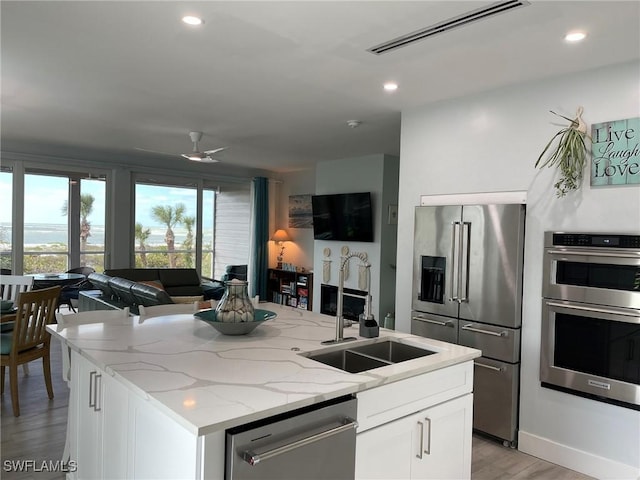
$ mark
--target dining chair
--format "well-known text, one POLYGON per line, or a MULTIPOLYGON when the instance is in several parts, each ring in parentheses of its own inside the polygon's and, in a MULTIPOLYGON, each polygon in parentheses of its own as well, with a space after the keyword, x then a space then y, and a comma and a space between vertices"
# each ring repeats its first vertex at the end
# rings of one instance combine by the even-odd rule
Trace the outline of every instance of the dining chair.
POLYGON ((58 286, 49 288, 19 293, 16 303, 17 309, 13 331, 0 334, 0 393, 4 392, 5 369, 9 366, 9 373, 12 404, 14 416, 18 417, 20 413, 18 393, 18 386, 17 367, 42 357, 44 378, 49 399, 53 398, 54 394, 51 380, 50 355, 50 336, 45 327, 53 321, 58 298, 61 288, 58 286))
POLYGON ((88 275, 95 272, 95 268, 85 266, 83 267, 73 268, 66 271, 66 273, 76 273, 84 275, 84 279, 71 285, 63 285, 58 304, 58 312, 61 305, 67 305, 71 311, 76 312, 73 302, 78 300, 79 296, 79 291, 83 289, 87 289, 86 285, 88 284, 88 275))
POLYGON ((34 277, 32 276, 6 275, 2 275, 0 278, 0 287, 2 300, 7 300, 16 301, 19 293, 32 290, 34 277))
MULTIPOLYGON (((0 287, 2 300, 9 300, 15 303, 19 294, 22 292, 32 291, 35 277, 31 276, 7 275, 3 274, 0 279, 0 287)), ((7 333, 14 329, 14 321, 9 322, 5 322, 0 325, 0 333, 7 333)), ((23 372, 26 376, 30 373, 26 362, 23 366, 23 372)))
MULTIPOLYGON (((105 323, 129 317, 129 306, 123 309, 107 310, 98 310, 81 312, 70 314, 64 314, 56 312, 55 317, 58 324, 63 327, 67 327, 86 324, 105 323)), ((68 384, 70 380, 70 349, 63 344, 62 353, 62 377, 68 384)))

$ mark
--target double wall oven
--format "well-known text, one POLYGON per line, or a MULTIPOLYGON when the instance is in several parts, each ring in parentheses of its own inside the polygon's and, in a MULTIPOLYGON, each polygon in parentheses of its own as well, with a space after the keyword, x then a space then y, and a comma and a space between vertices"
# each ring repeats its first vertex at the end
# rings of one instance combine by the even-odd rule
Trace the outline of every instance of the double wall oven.
POLYGON ((544 256, 540 379, 543 386, 634 409, 640 410, 640 235, 621 234, 546 232, 544 256))

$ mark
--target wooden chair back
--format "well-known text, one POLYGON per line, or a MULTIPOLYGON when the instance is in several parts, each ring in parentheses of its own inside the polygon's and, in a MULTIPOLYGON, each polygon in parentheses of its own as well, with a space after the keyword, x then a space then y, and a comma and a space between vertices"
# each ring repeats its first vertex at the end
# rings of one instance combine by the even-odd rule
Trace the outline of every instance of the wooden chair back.
POLYGON ((50 340, 50 335, 46 329, 46 325, 52 323, 55 316, 55 312, 58 298, 61 287, 55 286, 50 288, 34 290, 20 293, 16 301, 17 308, 13 334, 11 355, 16 355, 21 352, 35 348, 44 344, 48 345, 50 340))
POLYGON ((53 389, 51 380, 50 357, 50 342, 51 336, 45 327, 53 321, 61 286, 55 286, 50 288, 29 291, 19 293, 16 300, 16 311, 13 331, 2 334, 3 340, 10 339, 10 347, 2 345, 2 353, 0 357, 0 392, 4 392, 4 380, 6 366, 10 371, 11 395, 13 412, 16 417, 20 415, 17 369, 18 365, 25 365, 31 361, 42 358, 45 383, 49 398, 53 399, 53 389))
POLYGON ((16 302, 17 300, 18 294, 32 290, 34 278, 33 276, 3 275, 2 275, 0 279, 1 300, 10 300, 16 302))

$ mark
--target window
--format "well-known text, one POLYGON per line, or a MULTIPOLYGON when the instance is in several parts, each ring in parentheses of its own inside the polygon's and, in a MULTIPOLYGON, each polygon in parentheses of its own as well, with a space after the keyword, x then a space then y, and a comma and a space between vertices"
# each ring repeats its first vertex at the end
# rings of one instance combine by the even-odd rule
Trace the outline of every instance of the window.
POLYGON ((249 181, 238 183, 221 185, 171 185, 169 181, 147 178, 141 175, 135 183, 135 244, 134 248, 135 266, 139 268, 196 268, 205 278, 221 278, 229 264, 248 264, 250 229, 250 185, 249 181))
POLYGON ((13 193, 12 182, 13 177, 11 169, 3 169, 0 173, 0 203, 3 207, 0 210, 0 268, 12 270, 12 227, 13 193))
POLYGON ((153 185, 137 183, 135 190, 135 237, 136 241, 135 254, 135 266, 145 268, 195 268, 196 259, 195 250, 195 239, 198 234, 196 222, 197 214, 197 189, 180 187, 153 185))
POLYGON ((3 268, 8 268, 26 274, 50 272, 63 272, 75 267, 89 266, 100 272, 104 270, 105 244, 105 179, 94 176, 72 172, 57 172, 34 169, 19 169, 19 173, 10 173, 3 171, 0 177, 1 199, 4 205, 12 203, 5 200, 6 195, 19 205, 14 213, 10 207, 2 213, 0 251, 3 268), (12 175, 19 175, 16 194, 12 191, 12 175))

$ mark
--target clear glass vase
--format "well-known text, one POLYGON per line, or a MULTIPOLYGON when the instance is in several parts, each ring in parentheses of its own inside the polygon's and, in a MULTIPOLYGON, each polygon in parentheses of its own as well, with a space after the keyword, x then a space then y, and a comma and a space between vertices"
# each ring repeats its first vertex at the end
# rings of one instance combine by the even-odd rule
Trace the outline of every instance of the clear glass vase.
POLYGON ((225 291, 223 296, 215 309, 217 321, 230 323, 247 322, 254 321, 254 307, 248 295, 248 282, 235 279, 225 282, 225 291))

